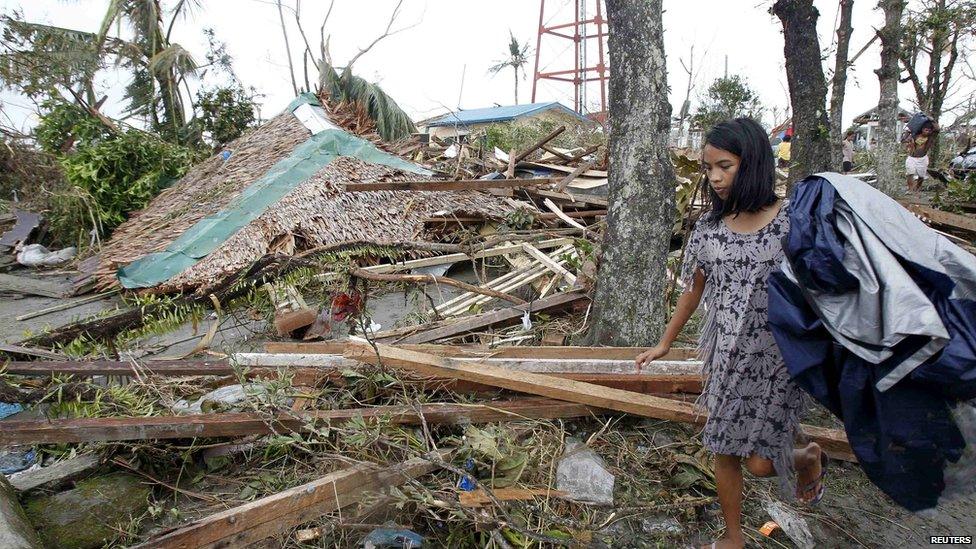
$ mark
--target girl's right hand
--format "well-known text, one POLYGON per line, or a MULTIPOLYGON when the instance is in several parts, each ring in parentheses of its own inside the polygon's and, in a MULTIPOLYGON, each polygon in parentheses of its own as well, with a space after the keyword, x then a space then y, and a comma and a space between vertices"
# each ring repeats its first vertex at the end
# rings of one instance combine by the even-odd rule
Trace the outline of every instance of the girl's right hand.
POLYGON ((652 347, 638 355, 635 360, 638 374, 643 366, 655 360, 664 356, 669 353, 671 348, 670 345, 659 344, 656 346, 652 347))

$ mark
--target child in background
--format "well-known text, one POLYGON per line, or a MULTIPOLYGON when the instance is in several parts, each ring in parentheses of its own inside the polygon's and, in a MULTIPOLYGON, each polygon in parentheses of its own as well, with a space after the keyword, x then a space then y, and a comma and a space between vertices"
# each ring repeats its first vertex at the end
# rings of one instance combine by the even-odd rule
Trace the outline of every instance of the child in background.
POLYGON ((854 142, 855 132, 848 130, 842 143, 842 173, 848 173, 853 169, 854 165, 853 161, 854 155, 854 142))
POLYGON ((905 146, 908 154, 905 164, 907 179, 906 185, 909 193, 916 193, 920 191, 922 183, 928 177, 927 170, 929 163, 928 154, 934 142, 939 131, 938 125, 928 118, 915 133, 910 128, 906 130, 902 137, 902 142, 905 146))
POLYGON ((767 278, 785 257, 779 240, 789 231, 786 203, 774 194, 774 163, 765 131, 752 119, 741 118, 717 124, 706 136, 702 163, 712 208, 697 222, 686 248, 681 278, 685 290, 659 344, 637 356, 637 368, 668 354, 672 344, 700 302, 704 301, 706 316, 700 342, 706 384, 701 398, 708 415, 703 434, 704 447, 714 453, 718 496, 726 526, 725 535, 710 546, 718 549, 743 548, 744 538, 741 522, 743 490, 743 465, 756 477, 780 476, 781 487, 791 498, 794 494, 806 503, 817 503, 823 495, 824 454, 816 442, 794 450, 803 399, 801 389, 792 381, 768 325, 767 278))
POLYGON ((781 142, 777 151, 777 166, 783 169, 788 169, 791 158, 791 142, 792 136, 788 132, 783 138, 782 142, 781 142))

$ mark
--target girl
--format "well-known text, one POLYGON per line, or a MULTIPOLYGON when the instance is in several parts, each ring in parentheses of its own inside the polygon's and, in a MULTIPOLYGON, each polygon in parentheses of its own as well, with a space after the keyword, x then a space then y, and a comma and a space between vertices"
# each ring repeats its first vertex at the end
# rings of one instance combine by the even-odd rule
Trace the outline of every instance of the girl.
POLYGON ((765 131, 752 119, 742 118, 717 124, 706 136, 702 162, 712 209, 697 223, 687 244, 681 276, 685 290, 659 344, 636 357, 637 368, 668 353, 671 345, 703 298, 707 315, 699 344, 707 380, 701 400, 709 413, 703 433, 704 446, 716 454, 715 467, 718 496, 726 526, 725 536, 711 545, 714 549, 743 548, 744 542, 741 519, 743 481, 742 464, 756 477, 780 476, 781 487, 808 503, 817 503, 823 495, 824 454, 815 442, 794 451, 793 443, 798 427, 802 398, 801 389, 790 378, 767 324, 767 277, 783 258, 780 240, 790 228, 785 203, 774 194, 774 162, 765 131), (796 470, 798 483, 791 480, 796 470))

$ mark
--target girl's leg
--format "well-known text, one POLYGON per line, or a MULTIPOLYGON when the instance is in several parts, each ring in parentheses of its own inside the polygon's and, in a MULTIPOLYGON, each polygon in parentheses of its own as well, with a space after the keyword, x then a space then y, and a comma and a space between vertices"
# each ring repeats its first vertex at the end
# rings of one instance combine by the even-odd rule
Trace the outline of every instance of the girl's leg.
MULTIPOLYGON (((819 478, 822 472, 822 465, 821 458, 822 450, 817 443, 811 442, 805 447, 794 450, 794 456, 795 466, 797 473, 797 484, 800 489, 809 486, 819 478)), ((816 497, 816 486, 797 496, 803 501, 808 502, 816 497)))
POLYGON ((717 454, 715 460, 715 474, 719 501, 726 526, 725 536, 714 544, 717 549, 739 549, 744 547, 744 536, 741 526, 743 479, 741 464, 741 458, 737 456, 717 454))
MULTIPOLYGON (((806 447, 794 449, 794 466, 797 472, 797 484, 799 488, 807 486, 814 482, 820 475, 822 471, 821 455, 822 450, 817 443, 811 442, 806 447)), ((750 473, 757 477, 771 477, 777 474, 771 460, 765 459, 755 454, 745 460, 745 464, 750 473)), ((803 501, 809 501, 816 496, 815 490, 809 490, 805 493, 798 493, 797 497, 803 501)))

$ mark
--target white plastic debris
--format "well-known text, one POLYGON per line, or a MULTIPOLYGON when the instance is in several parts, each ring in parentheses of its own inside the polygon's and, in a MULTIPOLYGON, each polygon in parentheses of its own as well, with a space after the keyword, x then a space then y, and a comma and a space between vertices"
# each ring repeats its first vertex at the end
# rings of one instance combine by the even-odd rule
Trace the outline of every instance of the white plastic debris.
POLYGON ((74 258, 77 252, 76 247, 70 247, 54 252, 39 244, 30 244, 21 249, 16 258, 18 263, 29 267, 54 266, 62 264, 74 258))
POLYGON ((783 531, 796 545, 799 549, 813 549, 815 545, 813 536, 806 521, 794 511, 782 503, 771 499, 767 499, 764 504, 764 508, 770 516, 780 527, 783 531))
POLYGON ((267 395, 266 387, 256 384, 243 385, 236 384, 225 386, 206 394, 191 404, 188 400, 177 401, 171 408, 176 414, 200 414, 209 411, 218 405, 225 406, 231 406, 243 402, 249 398, 265 399, 267 395))
POLYGON ((577 501, 609 505, 613 505, 613 493, 615 478, 606 468, 605 463, 594 451, 578 441, 569 440, 564 453, 557 467, 557 489, 568 493, 569 497, 577 501))
POLYGON ((444 155, 447 158, 456 158, 459 152, 458 146, 456 144, 452 144, 449 148, 445 150, 444 155))

